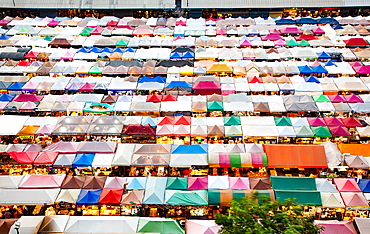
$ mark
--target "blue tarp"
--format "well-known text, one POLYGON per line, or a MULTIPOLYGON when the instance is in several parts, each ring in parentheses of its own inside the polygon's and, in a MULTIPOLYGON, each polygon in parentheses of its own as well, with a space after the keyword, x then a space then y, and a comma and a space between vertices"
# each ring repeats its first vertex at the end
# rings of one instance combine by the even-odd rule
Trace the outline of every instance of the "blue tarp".
POLYGON ((322 18, 318 20, 318 24, 328 24, 326 23, 333 24, 337 24, 339 23, 336 19, 332 18, 322 18))
POLYGON ((177 52, 175 52, 171 54, 170 59, 180 59, 183 57, 177 52))
POLYGON ((128 48, 123 52, 135 52, 137 50, 135 50, 130 47, 128 48))
POLYGON ((362 192, 367 193, 369 193, 370 191, 370 179, 361 179, 359 182, 359 186, 362 192))
POLYGON ((81 191, 79 195, 78 199, 76 203, 78 204, 76 205, 93 204, 98 204, 99 200, 102 190, 103 189, 81 189, 81 191))
POLYGON ((9 101, 9 102, 13 100, 16 95, 14 94, 15 95, 3 94, 0 96, 0 101, 9 101))
POLYGON ((299 66, 300 73, 303 74, 310 74, 314 73, 312 69, 307 65, 303 66, 299 66))
POLYGON ((193 53, 189 51, 188 51, 182 54, 182 56, 183 59, 193 59, 194 57, 194 53, 193 53))
POLYGON ((338 24, 338 25, 333 26, 334 31, 335 30, 339 29, 343 29, 343 27, 342 26, 338 24))
POLYGON ((197 145, 172 145, 172 148, 171 153, 174 154, 207 154, 208 152, 208 144, 201 144, 197 145))
POLYGON ((192 88, 192 85, 184 81, 172 81, 165 87, 168 88, 177 87, 181 87, 192 88))
POLYGON ((166 78, 165 77, 157 76, 153 78, 145 76, 144 76, 140 78, 138 82, 139 83, 151 82, 164 83, 166 82, 166 78))
POLYGON ((16 82, 12 84, 8 87, 7 91, 8 90, 13 91, 22 91, 22 88, 25 84, 26 83, 16 82))
POLYGON ((76 156, 75 160, 73 162, 73 167, 90 167, 94 159, 95 155, 96 154, 88 154, 78 153, 76 156))
POLYGON ((104 52, 111 53, 113 52, 113 48, 106 47, 100 52, 104 52))
POLYGON ((76 52, 78 53, 89 53, 90 49, 83 47, 76 52))
POLYGON ((166 189, 167 178, 163 177, 148 177, 145 190, 145 195, 143 200, 143 204, 164 204, 165 189, 166 189))
POLYGON ((94 47, 88 52, 91 53, 99 53, 103 50, 102 49, 95 47, 94 47))
POLYGON ((116 47, 113 51, 113 52, 124 53, 124 52, 120 47, 116 47))
POLYGON ((336 66, 337 67, 336 63, 335 65, 330 59, 326 64, 325 62, 325 66, 336 66))
POLYGON ((141 190, 145 190, 147 179, 149 177, 128 177, 127 180, 128 183, 127 188, 129 190, 134 190, 132 189, 141 190))
POLYGON ((317 24, 317 21, 311 18, 303 18, 296 20, 297 22, 297 24, 317 24))
POLYGON ((312 67, 312 68, 314 72, 315 73, 328 73, 328 72, 325 68, 320 65, 318 66, 312 67))
POLYGON ((2 35, 0 38, 0 40, 7 40, 11 37, 10 36, 2 35))
POLYGON ((292 19, 282 19, 284 18, 280 19, 274 22, 278 25, 282 25, 291 24, 297 24, 295 23, 297 22, 292 19))

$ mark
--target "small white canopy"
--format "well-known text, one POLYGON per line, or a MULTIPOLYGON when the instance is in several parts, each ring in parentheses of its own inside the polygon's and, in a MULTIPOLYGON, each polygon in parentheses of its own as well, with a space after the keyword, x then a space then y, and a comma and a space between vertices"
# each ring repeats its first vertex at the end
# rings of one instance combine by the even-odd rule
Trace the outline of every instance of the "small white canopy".
POLYGON ((208 189, 229 189, 229 176, 225 175, 227 176, 208 176, 208 189))
POLYGON ((79 194, 80 194, 81 190, 82 189, 61 189, 61 190, 56 200, 55 199, 55 203, 62 202, 71 203, 75 204, 77 202, 79 194))
POLYGON ((56 198, 59 193, 60 189, 8 189, 4 190, 0 190, 0 197, 2 198, 0 202, 0 205, 35 205, 54 204, 54 202, 56 198))
POLYGON ((55 215, 51 216, 45 216, 45 217, 39 230, 39 233, 62 233, 64 230, 67 223, 69 219, 69 215, 55 215))
POLYGON ((340 193, 331 193, 321 192, 322 207, 337 208, 341 207, 345 207, 345 206, 342 199, 340 195, 340 193))
POLYGON ((38 232, 43 221, 45 216, 23 216, 17 221, 21 224, 19 230, 15 230, 15 224, 12 225, 10 229, 9 234, 18 234, 19 231, 20 234, 33 234, 38 233, 38 232))
POLYGON ((96 153, 92 163, 92 167, 102 167, 109 168, 111 167, 112 159, 113 161, 114 154, 110 154, 96 153))
POLYGON ((0 176, 0 189, 17 189, 19 185, 23 178, 23 175, 17 176, 18 175, 14 176, 0 176))
POLYGON ((118 144, 117 147, 116 152, 112 161, 112 165, 128 166, 131 165, 132 156, 134 151, 135 145, 136 144, 118 144))
POLYGON ((328 193, 338 193, 338 191, 334 185, 325 178, 315 178, 316 186, 318 191, 328 193))

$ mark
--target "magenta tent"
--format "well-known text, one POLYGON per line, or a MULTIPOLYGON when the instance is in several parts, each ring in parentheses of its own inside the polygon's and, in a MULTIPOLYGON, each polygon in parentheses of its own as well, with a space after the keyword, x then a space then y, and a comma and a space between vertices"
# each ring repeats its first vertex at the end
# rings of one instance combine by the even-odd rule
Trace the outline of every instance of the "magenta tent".
POLYGON ((52 20, 52 21, 47 24, 47 26, 52 26, 50 27, 56 26, 61 22, 59 21, 52 20))
POLYGON ((324 30, 319 27, 315 29, 310 30, 315 34, 323 34, 326 32, 324 30))
POLYGON ((189 220, 186 220, 185 232, 187 233, 198 234, 217 234, 221 228, 221 226, 217 225, 215 222, 215 220, 193 220, 187 219, 189 220))
POLYGON ((244 40, 240 45, 242 47, 251 47, 252 45, 248 40, 244 40))
POLYGON ((281 34, 301 34, 302 32, 301 30, 296 27, 287 27, 283 30, 280 30, 281 34))
POLYGON ((62 153, 76 153, 78 148, 80 144, 79 142, 63 142, 59 141, 61 142, 53 143, 45 148, 44 151, 50 151, 62 153))
POLYGON ((57 175, 25 175, 23 179, 19 186, 19 189, 43 189, 60 188, 66 176, 65 174, 59 174, 57 175))
POLYGON ((340 95, 336 94, 338 95, 327 95, 330 101, 333 103, 347 102, 347 100, 342 96, 344 95, 340 95))
POLYGON ((358 192, 359 193, 351 192, 342 192, 340 193, 344 202, 346 206, 366 207, 368 207, 369 206, 367 201, 363 194, 364 193, 358 192))
POLYGON ((25 102, 29 101, 34 102, 40 102, 43 98, 45 96, 38 96, 34 94, 20 94, 14 98, 13 101, 16 102, 25 102))
POLYGON ((329 129, 333 137, 334 136, 351 136, 351 135, 346 127, 342 126, 329 126, 329 129))
POLYGON ((327 126, 344 126, 343 122, 341 121, 342 120, 335 117, 326 117, 324 118, 323 118, 327 126))
POLYGON ((307 118, 307 120, 310 126, 313 127, 323 126, 327 126, 326 122, 321 118, 315 117, 310 117, 312 118, 307 118))
POLYGON ((273 41, 284 40, 279 34, 275 34, 271 33, 265 36, 262 36, 262 40, 265 41, 269 41, 267 40, 273 41))
POLYGON ((94 83, 87 83, 89 82, 85 83, 79 88, 79 91, 90 92, 94 91, 94 88, 96 84, 94 83))
POLYGON ((230 189, 248 189, 249 191, 250 187, 249 178, 247 177, 229 177, 229 181, 230 189))
POLYGON ((275 46, 286 46, 286 44, 285 40, 281 40, 283 39, 275 41, 274 42, 275 46))
POLYGON ((207 190, 208 188, 208 178, 207 176, 205 177, 188 177, 188 190, 207 190))
POLYGON ((223 29, 217 29, 216 31, 216 35, 227 35, 227 31, 223 29))
POLYGON ((194 95, 205 95, 220 94, 221 90, 221 85, 220 83, 216 83, 213 81, 201 81, 198 83, 194 83, 193 85, 194 95))
POLYGON ((156 135, 154 128, 152 128, 149 124, 145 125, 137 124, 131 124, 123 131, 122 135, 130 135, 141 136, 145 136, 156 135))
POLYGON ((90 35, 101 35, 101 34, 104 30, 105 29, 101 27, 97 27, 92 31, 91 31, 90 35))
POLYGON ((329 220, 316 220, 315 219, 314 224, 323 226, 325 228, 319 232, 322 234, 339 234, 337 233, 344 234, 355 234, 357 233, 356 230, 351 221, 347 221, 329 220))
POLYGON ((363 103, 363 100, 359 97, 354 94, 351 94, 347 95, 342 95, 343 98, 349 103, 363 103))
POLYGON ((353 68, 357 74, 370 74, 370 71, 365 67, 367 66, 353 66, 353 68))

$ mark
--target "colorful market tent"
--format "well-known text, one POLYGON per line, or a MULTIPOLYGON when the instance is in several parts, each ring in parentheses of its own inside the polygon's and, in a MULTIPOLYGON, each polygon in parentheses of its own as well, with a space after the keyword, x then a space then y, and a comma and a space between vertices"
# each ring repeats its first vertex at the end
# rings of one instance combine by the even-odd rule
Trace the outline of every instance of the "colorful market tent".
POLYGON ((98 204, 102 191, 102 189, 81 189, 78 199, 76 203, 78 205, 87 205, 98 204))
POLYGON ((320 206, 322 205, 320 192, 312 190, 274 190, 277 199, 284 200, 288 198, 296 198, 298 203, 303 204, 309 205, 320 206))
POLYGON ((335 178, 334 181, 335 185, 336 185, 339 192, 361 192, 361 190, 358 185, 355 179, 337 178, 335 178))
POLYGON ((127 190, 134 190, 132 189, 141 190, 145 190, 147 179, 147 177, 128 177, 127 180, 128 183, 127 190))
POLYGON ((185 227, 186 233, 201 234, 217 234, 221 228, 221 226, 216 224, 214 220, 186 220, 186 225, 185 227))
POLYGON ((157 218, 139 217, 139 222, 137 226, 137 232, 140 233, 146 233, 150 232, 151 233, 172 234, 185 234, 185 232, 179 225, 177 221, 173 219, 163 218, 157 218))
POLYGON ((124 205, 141 205, 143 201, 144 197, 144 190, 137 190, 133 189, 135 190, 130 191, 122 196, 121 204, 124 205))
POLYGON ((188 181, 187 178, 175 177, 167 177, 166 191, 167 190, 187 190, 187 185, 188 181))
POLYGON ((290 177, 274 176, 270 176, 272 187, 275 190, 317 190, 316 185, 315 178, 311 177, 290 177))
POLYGON ((148 177, 145 189, 145 195, 144 197, 143 204, 164 204, 165 189, 166 189, 167 178, 155 177, 148 177))
POLYGON ((188 190, 207 190, 208 188, 208 177, 188 177, 188 190))
POLYGON ((208 205, 208 191, 204 190, 182 191, 184 190, 166 190, 165 197, 165 203, 171 205, 208 205))
POLYGON ((41 189, 45 189, 60 188, 66 176, 65 174, 63 175, 31 175, 29 174, 25 176, 24 177, 22 181, 19 185, 20 190, 21 189, 37 189, 35 188, 41 189))
POLYGON ((322 232, 325 234, 333 234, 337 233, 350 234, 356 234, 357 232, 354 226, 353 225, 352 221, 348 221, 328 220, 315 220, 314 223, 316 225, 320 225, 325 228, 324 229, 322 232))

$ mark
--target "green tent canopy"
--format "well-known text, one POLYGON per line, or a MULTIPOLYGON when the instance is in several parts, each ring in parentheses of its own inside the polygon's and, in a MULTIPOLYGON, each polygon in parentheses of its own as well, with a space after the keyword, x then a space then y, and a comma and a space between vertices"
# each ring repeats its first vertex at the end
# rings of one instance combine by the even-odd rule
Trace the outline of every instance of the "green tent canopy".
POLYGON ((312 95, 313 100, 316 102, 331 102, 330 99, 325 95, 321 94, 319 95, 312 95))
POLYGON ((86 28, 85 27, 79 35, 82 36, 90 36, 90 34, 94 29, 95 28, 87 27, 86 28))
POLYGON ((91 74, 101 74, 102 73, 103 67, 94 66, 94 67, 90 69, 88 73, 91 74))
POLYGON ((208 205, 208 194, 207 190, 195 190, 191 191, 175 190, 166 190, 165 195, 165 203, 171 205, 208 205))
POLYGON ((292 124, 290 118, 283 117, 281 118, 274 118, 276 126, 292 126, 292 124))
POLYGON ((309 190, 275 190, 275 195, 277 200, 278 199, 283 200, 289 198, 293 199, 297 199, 297 202, 301 204, 309 205, 320 206, 322 205, 321 196, 319 191, 309 190))
POLYGON ((17 32, 16 35, 18 35, 27 34, 30 30, 23 28, 17 32))
POLYGON ((312 132, 313 132, 315 137, 332 137, 332 136, 328 127, 326 126, 319 126, 317 127, 311 127, 312 132))
POLYGON ((83 110, 84 112, 97 113, 106 113, 113 112, 114 110, 115 103, 86 103, 84 108, 83 110))
POLYGON ((214 101, 212 102, 207 102, 207 107, 208 111, 222 111, 224 110, 223 106, 223 102, 221 101, 214 101))
POLYGON ((315 178, 311 177, 290 177, 276 176, 272 176, 270 177, 272 188, 275 190, 317 190, 315 178))
POLYGON ((52 41, 53 39, 53 37, 52 37, 48 35, 43 39, 47 41, 52 41))
POLYGON ((301 43, 300 41, 298 45, 301 47, 305 47, 310 46, 309 42, 303 39, 302 41, 301 39, 301 43))
POLYGON ((144 217, 140 217, 137 229, 137 233, 150 233, 171 234, 185 234, 185 230, 181 228, 176 220, 168 218, 158 218, 144 217))
POLYGON ((187 182, 188 184, 187 178, 175 177, 169 177, 167 178, 166 191, 167 189, 170 190, 187 190, 187 182))
POLYGON ((239 116, 235 117, 236 116, 232 116, 230 117, 224 117, 224 126, 239 125, 241 125, 241 121, 239 116))
POLYGON ((297 46, 298 46, 298 45, 294 39, 291 39, 290 41, 286 43, 286 46, 291 46, 289 47, 297 46))
POLYGON ((244 198, 248 196, 253 192, 257 192, 258 194, 258 202, 261 202, 262 195, 266 195, 270 197, 270 200, 275 200, 275 198, 274 193, 272 189, 266 190, 235 190, 227 189, 223 190, 213 189, 209 189, 208 192, 208 201, 209 205, 213 205, 230 206, 231 202, 232 199, 237 200, 241 198, 244 198))
POLYGON ((297 137, 314 137, 314 135, 312 131, 309 127, 305 126, 300 126, 302 127, 294 127, 294 131, 295 131, 297 137))
POLYGON ((117 48, 118 47, 127 47, 128 43, 128 41, 125 41, 122 39, 120 40, 116 43, 117 48))

